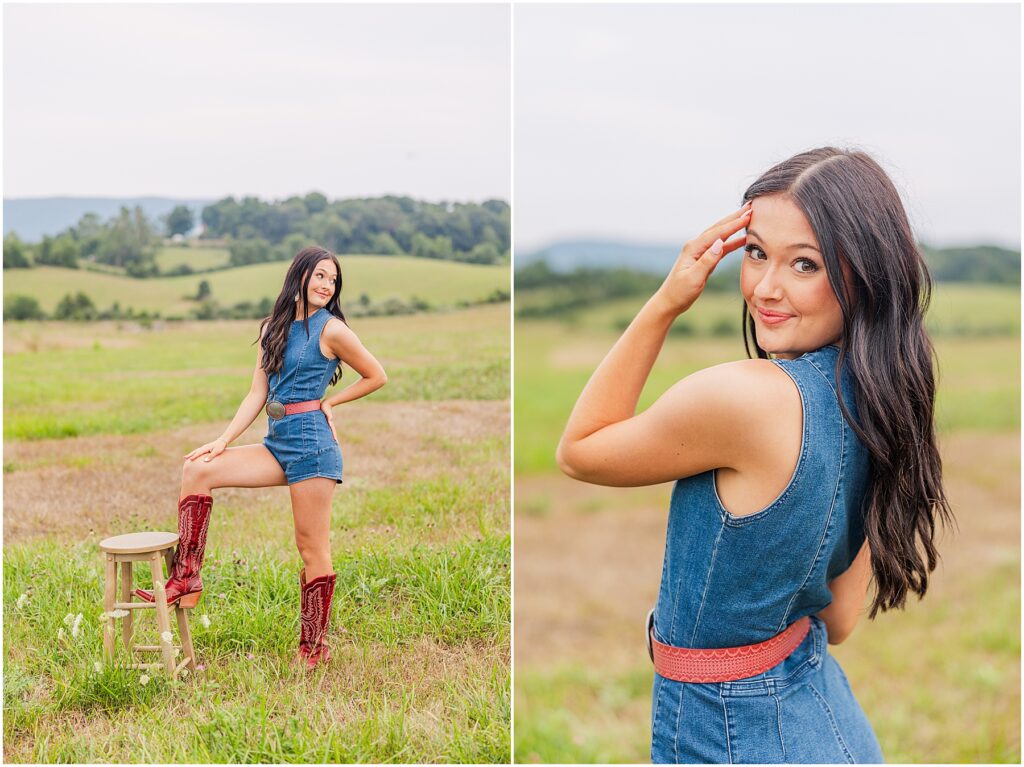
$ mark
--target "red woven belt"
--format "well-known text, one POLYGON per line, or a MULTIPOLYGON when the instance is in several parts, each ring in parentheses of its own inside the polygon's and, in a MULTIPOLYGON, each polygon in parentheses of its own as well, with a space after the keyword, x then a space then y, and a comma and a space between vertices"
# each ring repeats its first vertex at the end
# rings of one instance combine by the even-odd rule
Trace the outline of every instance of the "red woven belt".
POLYGON ((285 404, 285 415, 289 415, 313 411, 320 409, 322 403, 320 399, 315 399, 299 403, 285 404))
POLYGON ((659 642, 653 635, 653 609, 648 619, 648 631, 649 649, 656 671, 660 676, 680 682, 707 683, 739 680, 765 672, 785 660, 801 643, 810 629, 810 618, 805 616, 793 623, 778 635, 759 643, 736 647, 716 649, 696 649, 675 647, 659 642))
POLYGON ((265 408, 268 417, 274 420, 278 420, 289 415, 308 412, 320 409, 322 402, 318 399, 297 403, 285 404, 275 401, 267 401, 265 408))

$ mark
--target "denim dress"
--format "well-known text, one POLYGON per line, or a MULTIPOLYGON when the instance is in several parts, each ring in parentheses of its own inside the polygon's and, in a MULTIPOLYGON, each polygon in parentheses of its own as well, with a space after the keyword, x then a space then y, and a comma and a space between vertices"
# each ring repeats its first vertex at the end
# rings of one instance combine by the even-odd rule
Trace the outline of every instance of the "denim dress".
MULTIPOLYGON (((268 432, 263 443, 284 469, 289 485, 314 477, 328 477, 342 483, 342 454, 325 415, 320 409, 308 412, 288 415, 278 420, 268 417, 268 432)), ((292 321, 281 370, 268 376, 268 400, 289 404, 321 399, 339 363, 339 359, 328 359, 320 350, 321 333, 332 316, 325 308, 321 308, 303 320, 292 321)))
MULTIPOLYGON (((762 642, 804 616, 811 616, 811 631, 787 659, 762 674, 735 681, 712 683, 682 683, 655 675, 652 702, 652 762, 664 763, 883 763, 881 748, 839 665, 828 652, 826 626, 815 614, 827 606, 832 598, 827 583, 850 567, 864 540, 861 504, 868 484, 868 454, 841 414, 836 383, 837 346, 827 346, 792 360, 772 360, 796 382, 803 408, 802 442, 797 465, 788 485, 769 506, 751 515, 734 516, 724 508, 717 494, 714 470, 677 481, 672 492, 662 579, 654 617, 654 635, 659 641, 683 648, 722 648, 762 642)), ((856 419, 853 379, 844 367, 841 392, 847 407, 856 419)))

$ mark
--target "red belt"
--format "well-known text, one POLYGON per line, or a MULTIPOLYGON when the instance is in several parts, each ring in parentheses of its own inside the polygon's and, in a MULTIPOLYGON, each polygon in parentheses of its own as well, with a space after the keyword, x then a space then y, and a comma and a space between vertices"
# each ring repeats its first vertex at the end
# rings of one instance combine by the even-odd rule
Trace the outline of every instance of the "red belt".
POLYGON ((757 675, 766 671, 780 663, 800 645, 810 629, 810 618, 805 616, 796 621, 778 635, 759 643, 736 647, 716 649, 696 649, 675 647, 659 642, 653 635, 653 610, 648 615, 647 628, 648 648, 657 673, 663 677, 680 682, 703 683, 733 681, 757 675))
POLYGON ((268 416, 276 420, 289 415, 309 412, 320 409, 322 402, 318 399, 298 403, 284 404, 274 401, 268 402, 266 408, 268 416))

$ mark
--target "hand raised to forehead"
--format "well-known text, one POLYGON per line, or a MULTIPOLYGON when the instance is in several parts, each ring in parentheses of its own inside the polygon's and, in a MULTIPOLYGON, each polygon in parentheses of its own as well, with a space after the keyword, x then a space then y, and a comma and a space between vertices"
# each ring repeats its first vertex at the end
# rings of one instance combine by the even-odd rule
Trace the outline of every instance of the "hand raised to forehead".
POLYGON ((752 203, 748 202, 743 207, 714 223, 699 235, 684 245, 676 261, 658 292, 667 308, 678 314, 686 311, 701 294, 711 273, 725 255, 745 245, 746 236, 732 240, 728 239, 749 223, 752 211, 752 203))

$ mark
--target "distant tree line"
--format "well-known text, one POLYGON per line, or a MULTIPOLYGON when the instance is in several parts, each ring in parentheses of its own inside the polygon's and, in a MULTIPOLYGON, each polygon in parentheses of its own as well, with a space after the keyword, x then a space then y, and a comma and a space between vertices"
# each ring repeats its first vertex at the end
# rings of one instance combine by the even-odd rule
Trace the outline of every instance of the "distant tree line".
MULTIPOLYGON (((269 203, 252 196, 238 201, 230 196, 202 209, 204 236, 232 239, 231 256, 233 263, 242 264, 276 259, 277 246, 288 244, 288 238, 306 243, 314 242, 336 253, 353 253, 414 256, 479 263, 501 263, 509 260, 510 238, 510 208, 506 202, 491 199, 483 203, 428 203, 408 197, 387 197, 329 201, 322 193, 314 193, 269 203)), ((289 259, 294 253, 290 247, 284 247, 289 259)))
POLYGON ((119 214, 103 223, 96 214, 89 213, 83 216, 76 225, 70 227, 55 236, 45 235, 38 244, 23 243, 13 231, 5 236, 3 246, 3 268, 27 268, 44 265, 78 269, 82 260, 108 265, 135 277, 149 277, 159 273, 154 259, 161 239, 140 206, 133 208, 121 207, 119 214))
MULTIPOLYGON (((298 250, 315 243, 339 254, 407 255, 484 264, 507 263, 510 258, 510 207, 500 199, 480 203, 427 203, 404 196, 330 201, 322 194, 315 192, 281 201, 265 202, 255 197, 228 197, 202 209, 203 239, 227 240, 231 266, 291 259, 298 250)), ((4 269, 29 268, 39 265, 80 268, 83 264, 107 266, 138 278, 161 275, 155 258, 163 237, 189 233, 195 225, 194 214, 185 206, 178 206, 162 219, 162 232, 137 205, 133 210, 123 206, 118 215, 103 223, 96 214, 85 214, 79 222, 54 236, 45 235, 39 243, 23 243, 13 231, 4 237, 4 269)), ((167 275, 190 273, 192 269, 177 267, 167 275)))
MULTIPOLYGON (((653 293, 665 277, 641 271, 622 268, 579 267, 569 272, 554 271, 542 258, 514 271, 515 288, 526 296, 535 290, 536 297, 516 304, 516 317, 554 316, 593 306, 600 301, 653 293)), ((991 283, 1020 286, 1020 253, 992 246, 939 249, 920 246, 933 280, 939 282, 991 283)), ((733 265, 728 268, 717 270, 710 278, 706 289, 711 292, 726 292, 737 288, 739 276, 739 265, 733 265)))

